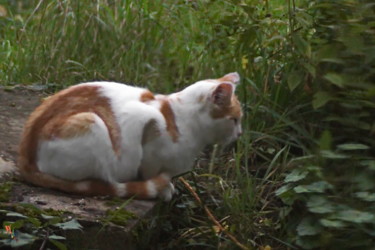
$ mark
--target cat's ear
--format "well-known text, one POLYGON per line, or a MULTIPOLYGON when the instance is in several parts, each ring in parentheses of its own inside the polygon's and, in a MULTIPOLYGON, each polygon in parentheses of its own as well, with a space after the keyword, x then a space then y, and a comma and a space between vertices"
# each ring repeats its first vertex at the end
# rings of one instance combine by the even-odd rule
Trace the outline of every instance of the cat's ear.
POLYGON ((229 73, 218 79, 216 79, 220 82, 225 83, 230 83, 235 85, 239 84, 240 80, 240 77, 238 73, 236 72, 231 72, 233 73, 229 73))
POLYGON ((234 91, 234 87, 232 84, 228 83, 220 83, 215 89, 212 94, 212 99, 214 104, 221 106, 229 106, 231 103, 232 96, 234 91))

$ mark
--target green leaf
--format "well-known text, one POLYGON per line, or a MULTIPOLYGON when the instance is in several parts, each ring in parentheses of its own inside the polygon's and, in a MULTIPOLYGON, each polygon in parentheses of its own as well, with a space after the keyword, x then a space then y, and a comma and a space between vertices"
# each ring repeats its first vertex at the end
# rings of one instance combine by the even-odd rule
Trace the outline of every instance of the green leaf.
POLYGON ((375 202, 375 193, 363 192, 359 192, 355 193, 355 196, 365 201, 374 202, 375 202))
POLYGON ((287 79, 289 88, 292 91, 296 88, 302 83, 303 75, 304 74, 296 70, 295 70, 291 72, 290 72, 287 79))
POLYGON ((32 235, 25 233, 19 232, 21 231, 16 231, 15 235, 17 239, 18 240, 11 240, 11 242, 10 246, 13 247, 20 247, 26 245, 31 245, 36 239, 36 237, 32 235))
POLYGON ((41 223, 37 218, 30 217, 29 216, 27 220, 32 223, 35 227, 40 227, 41 223))
POLYGON ((53 234, 54 235, 50 235, 48 238, 48 239, 61 240, 66 240, 66 238, 65 237, 53 234))
POLYGON ((293 190, 297 193, 323 193, 325 190, 333 188, 332 187, 332 185, 324 181, 317 181, 319 182, 315 182, 309 185, 304 185, 296 186, 293 190))
POLYGON ((322 157, 330 159, 346 159, 350 157, 348 155, 340 154, 327 150, 321 150, 321 153, 322 157))
POLYGON ((337 146, 339 149, 344 150, 365 150, 370 148, 370 147, 364 144, 352 143, 348 143, 344 144, 341 144, 337 146))
POLYGON ((310 211, 314 213, 318 213, 320 214, 333 212, 334 210, 334 206, 329 201, 324 198, 320 196, 312 196, 307 202, 306 204, 309 210, 310 211))
POLYGON ((341 228, 346 226, 346 224, 344 222, 336 220, 322 219, 318 220, 320 221, 322 225, 326 227, 341 228))
POLYGON ((42 218, 47 220, 52 219, 57 217, 55 216, 48 215, 44 214, 41 214, 42 218))
POLYGON ((370 170, 374 170, 375 172, 375 160, 364 160, 359 163, 363 166, 367 166, 370 170))
POLYGON ((61 223, 57 223, 53 225, 56 226, 64 230, 73 229, 81 229, 82 227, 77 220, 73 219, 67 222, 61 223))
POLYGON ((13 223, 11 225, 12 230, 18 229, 22 227, 24 224, 25 220, 18 220, 13 223))
POLYGON ((285 185, 276 190, 276 195, 280 197, 285 204, 292 205, 296 198, 296 196, 292 189, 292 185, 288 184, 286 185, 285 185))
POLYGON ((343 87, 344 83, 343 77, 341 75, 334 73, 329 73, 325 75, 324 78, 335 85, 339 87, 343 87))
POLYGON ((283 185, 283 186, 276 190, 275 193, 278 197, 279 196, 291 190, 292 186, 290 185, 283 185))
POLYGON ((347 209, 349 210, 340 211, 336 213, 334 217, 341 220, 354 223, 373 223, 375 222, 375 218, 374 214, 368 212, 364 212, 357 210, 351 209, 347 209))
POLYGON ((322 226, 318 223, 316 219, 311 217, 306 217, 308 218, 304 218, 297 227, 297 231, 299 236, 309 236, 319 234, 321 231, 322 233, 322 226))
POLYGON ((323 150, 330 150, 332 147, 332 136, 330 131, 328 130, 324 130, 319 140, 320 149, 323 150))
POLYGON ((328 102, 333 99, 332 98, 331 96, 328 92, 320 91, 319 92, 315 93, 312 103, 313 108, 316 109, 317 109, 324 106, 328 102))
POLYGON ((17 217, 26 218, 28 217, 24 215, 16 212, 9 212, 5 215, 11 217, 17 217))
POLYGON ((49 238, 49 241, 53 244, 60 250, 66 250, 68 249, 66 245, 56 240, 49 238))
POLYGON ((286 182, 295 182, 303 179, 307 176, 308 172, 309 171, 306 171, 298 169, 294 169, 293 171, 286 176, 285 181, 286 182))

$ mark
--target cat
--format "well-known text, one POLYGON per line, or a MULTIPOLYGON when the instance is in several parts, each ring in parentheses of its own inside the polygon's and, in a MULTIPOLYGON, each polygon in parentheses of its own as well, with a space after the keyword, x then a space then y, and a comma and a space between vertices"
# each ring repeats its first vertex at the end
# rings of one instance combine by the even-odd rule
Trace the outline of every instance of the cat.
POLYGON ((220 78, 198 81, 179 92, 168 95, 155 95, 146 89, 113 82, 89 82, 72 86, 46 99, 30 116, 25 125, 19 149, 18 168, 23 179, 35 185, 83 195, 107 195, 123 197, 135 197, 139 199, 150 199, 159 198, 167 201, 171 199, 175 189, 170 178, 192 170, 194 159, 205 146, 217 143, 226 144, 235 140, 242 134, 241 123, 242 112, 240 103, 234 92, 240 78, 239 73, 230 73, 220 78))

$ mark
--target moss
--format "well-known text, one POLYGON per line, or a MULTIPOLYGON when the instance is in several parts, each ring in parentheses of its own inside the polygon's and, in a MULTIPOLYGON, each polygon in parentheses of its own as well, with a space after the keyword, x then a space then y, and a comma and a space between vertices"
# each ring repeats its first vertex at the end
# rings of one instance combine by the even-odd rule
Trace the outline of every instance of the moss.
POLYGON ((12 189, 13 185, 13 182, 8 181, 1 184, 0 185, 0 202, 8 202, 10 197, 10 193, 12 189))
POLYGON ((117 197, 111 197, 110 200, 106 201, 105 204, 106 205, 111 207, 116 206, 120 206, 124 203, 124 199, 117 197))
POLYGON ((106 217, 102 219, 102 222, 107 223, 111 222, 117 225, 126 226, 129 220, 137 218, 137 216, 133 213, 122 208, 119 208, 115 209, 111 209, 107 210, 106 215, 106 217))

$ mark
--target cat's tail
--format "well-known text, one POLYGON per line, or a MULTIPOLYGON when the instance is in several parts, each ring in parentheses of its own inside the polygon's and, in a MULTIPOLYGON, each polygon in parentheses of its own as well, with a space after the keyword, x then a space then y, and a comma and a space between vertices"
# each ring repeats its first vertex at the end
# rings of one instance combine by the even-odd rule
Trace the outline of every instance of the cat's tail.
POLYGON ((166 201, 170 200, 174 191, 173 186, 170 182, 171 178, 166 174, 160 174, 148 180, 122 183, 110 183, 99 180, 70 181, 61 179, 39 171, 26 172, 21 170, 21 175, 26 181, 38 186, 55 189, 65 192, 91 196, 102 196, 106 195, 124 197, 134 197, 137 199, 151 199, 160 198, 166 201))

